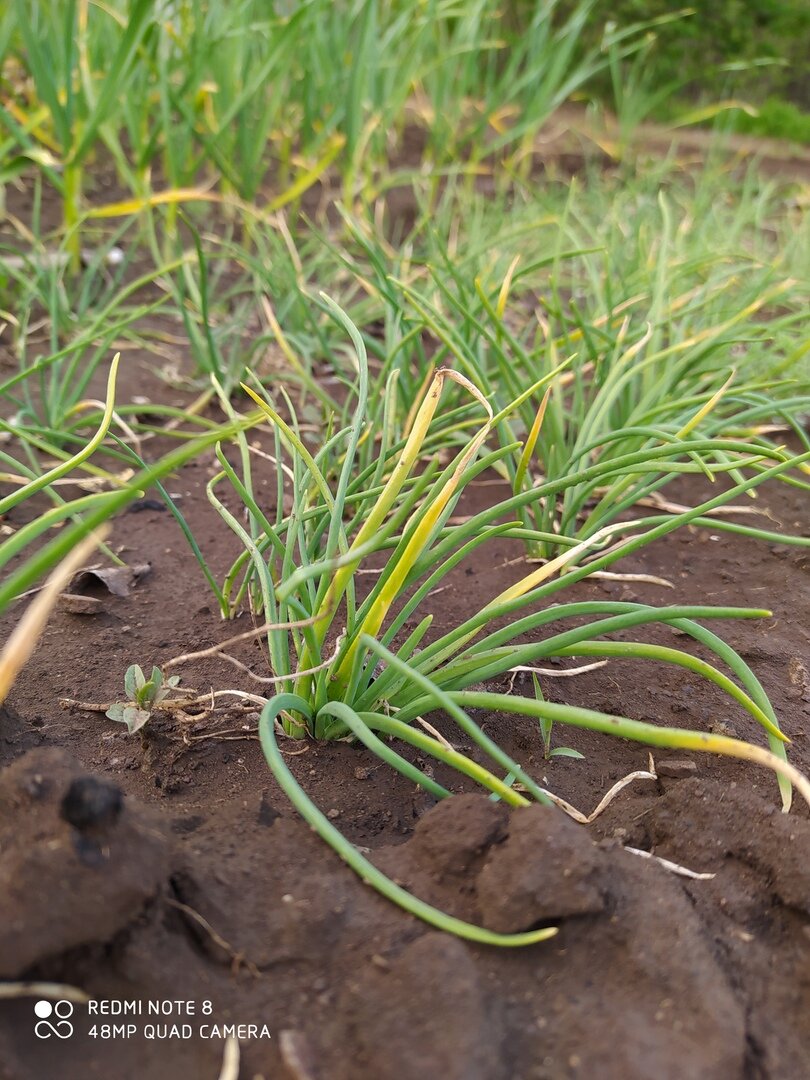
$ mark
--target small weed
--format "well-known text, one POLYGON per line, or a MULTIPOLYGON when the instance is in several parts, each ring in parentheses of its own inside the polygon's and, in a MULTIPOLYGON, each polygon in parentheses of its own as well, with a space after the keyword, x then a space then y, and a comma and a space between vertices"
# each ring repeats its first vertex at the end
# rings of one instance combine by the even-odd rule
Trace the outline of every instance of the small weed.
POLYGON ((178 685, 180 681, 180 676, 165 677, 159 667, 153 666, 151 676, 147 679, 141 667, 134 663, 127 670, 124 681, 124 686, 128 702, 114 702, 107 711, 106 716, 114 721, 126 724, 130 734, 136 733, 148 722, 152 714, 178 685))
MULTIPOLYGON (((539 716, 538 720, 543 746, 545 759, 549 760, 554 757, 565 757, 579 759, 584 759, 584 755, 575 749, 568 747, 551 747, 551 739, 554 722, 550 717, 539 716)), ((537 701, 544 702, 545 698, 536 675, 532 674, 535 697, 537 701)))

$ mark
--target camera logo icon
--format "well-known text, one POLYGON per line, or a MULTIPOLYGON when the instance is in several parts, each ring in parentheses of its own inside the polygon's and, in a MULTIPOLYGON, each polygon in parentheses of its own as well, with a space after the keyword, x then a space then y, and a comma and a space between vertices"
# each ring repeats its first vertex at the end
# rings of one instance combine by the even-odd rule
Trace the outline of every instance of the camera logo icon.
POLYGON ((69 1039, 73 1034, 74 1028, 69 1018, 73 1016, 74 1008, 73 1003, 67 1000, 59 1000, 54 1003, 46 1000, 39 1000, 34 1006, 34 1013, 38 1019, 34 1027, 35 1035, 41 1039, 48 1039, 54 1036, 60 1039, 69 1039))

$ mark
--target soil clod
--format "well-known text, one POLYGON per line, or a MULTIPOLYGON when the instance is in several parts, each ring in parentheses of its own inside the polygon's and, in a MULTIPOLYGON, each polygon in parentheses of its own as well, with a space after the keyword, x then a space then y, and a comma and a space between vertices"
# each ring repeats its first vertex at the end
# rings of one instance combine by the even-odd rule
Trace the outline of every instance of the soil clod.
POLYGON ((562 918, 600 913, 605 907, 603 892, 607 869, 604 855, 596 847, 586 829, 572 821, 554 807, 532 806, 514 811, 510 818, 508 838, 492 850, 477 879, 479 901, 486 925, 501 932, 518 932, 562 918))
POLYGON ((167 873, 166 845, 146 810, 131 808, 121 814, 120 792, 108 783, 81 775, 80 765, 60 749, 33 750, 0 774, 0 945, 0 977, 20 977, 32 966, 87 943, 106 942, 130 923, 156 895, 167 873), (75 831, 68 815, 84 830, 92 823, 110 825, 122 814, 119 822, 102 840, 75 831))

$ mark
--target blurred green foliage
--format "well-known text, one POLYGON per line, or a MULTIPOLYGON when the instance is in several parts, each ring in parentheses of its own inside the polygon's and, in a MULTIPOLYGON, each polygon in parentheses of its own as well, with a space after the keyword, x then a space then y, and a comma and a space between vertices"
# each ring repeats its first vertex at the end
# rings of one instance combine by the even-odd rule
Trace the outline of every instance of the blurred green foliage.
MULTIPOLYGON (((685 106, 734 96, 758 107, 759 116, 736 113, 730 126, 737 131, 810 143, 810 0, 728 0, 724 3, 705 2, 682 8, 682 17, 671 19, 680 9, 665 0, 595 0, 588 27, 583 37, 583 46, 598 43, 606 27, 612 23, 620 27, 657 23, 651 31, 656 43, 646 53, 648 68, 645 81, 649 93, 668 87, 677 88, 671 98, 666 96, 655 112, 658 119, 671 120, 685 106)), ((589 84, 590 93, 612 107, 614 90, 607 72, 601 72, 589 84)), ((532 0, 514 0, 514 18, 523 19, 533 5, 532 0)), ((561 12, 573 5, 573 0, 562 0, 561 12)))
MULTIPOLYGON (((724 92, 730 87, 758 105, 774 95, 810 110, 810 0, 726 0, 722 3, 706 2, 684 10, 684 17, 657 27, 655 61, 661 82, 681 80, 693 91, 724 92)), ((677 9, 665 0, 597 0, 593 13, 594 25, 600 27, 611 20, 620 25, 629 25, 671 15, 677 9)))
POLYGON ((800 143, 810 143, 810 111, 804 111, 791 102, 775 97, 771 97, 758 107, 758 115, 750 116, 744 113, 737 113, 734 118, 733 128, 736 132, 784 139, 800 143))

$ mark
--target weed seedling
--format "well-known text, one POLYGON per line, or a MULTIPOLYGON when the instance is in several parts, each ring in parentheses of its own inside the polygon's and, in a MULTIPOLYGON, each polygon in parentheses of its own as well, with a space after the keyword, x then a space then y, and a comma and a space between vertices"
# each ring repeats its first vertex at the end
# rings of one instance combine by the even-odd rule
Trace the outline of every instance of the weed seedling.
POLYGON ((180 681, 180 676, 165 677, 159 667, 153 666, 151 676, 147 679, 141 667, 134 663, 127 670, 124 681, 124 687, 128 702, 114 702, 107 711, 106 716, 111 720, 126 724, 129 734, 134 734, 145 726, 152 714, 178 685, 180 681))
MULTIPOLYGON (((545 760, 549 760, 554 757, 565 757, 579 759, 584 759, 584 755, 575 749, 568 747, 558 747, 551 749, 551 737, 554 724, 552 718, 541 716, 537 719, 542 740, 545 760)), ((532 677, 536 701, 545 702, 545 700, 537 677, 533 672, 532 677)))

